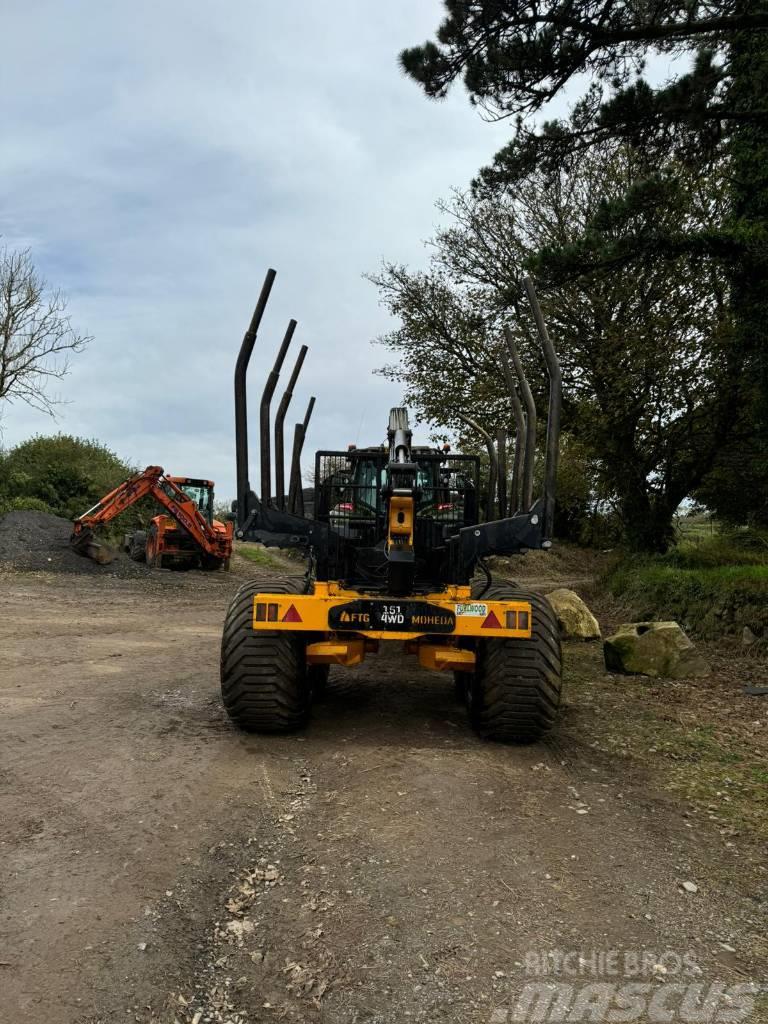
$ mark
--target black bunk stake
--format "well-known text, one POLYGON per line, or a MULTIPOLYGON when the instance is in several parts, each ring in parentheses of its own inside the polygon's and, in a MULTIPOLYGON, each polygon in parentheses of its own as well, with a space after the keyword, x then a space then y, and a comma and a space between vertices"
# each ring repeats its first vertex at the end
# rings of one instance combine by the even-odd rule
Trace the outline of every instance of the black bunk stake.
POLYGON ((270 403, 279 378, 280 372, 293 336, 297 324, 296 320, 291 319, 287 328, 272 370, 268 376, 262 396, 260 408, 260 456, 261 500, 263 504, 269 504, 271 497, 271 449, 270 426, 270 403))
POLYGON ((526 437, 526 426, 525 417, 520 399, 518 395, 515 379, 506 354, 502 352, 501 357, 505 378, 510 395, 516 427, 516 433, 513 460, 510 502, 510 511, 512 515, 520 510, 520 483, 522 463, 526 437))
POLYGON ((279 508, 285 511, 286 505, 284 450, 284 420, 291 401, 296 383, 308 350, 307 345, 302 345, 288 383, 278 407, 275 420, 275 464, 276 500, 279 508))
POLYGON ((237 493, 237 522, 241 528, 249 514, 248 502, 250 490, 248 456, 247 401, 246 373, 256 339, 258 330, 276 274, 275 269, 269 269, 267 273, 248 328, 245 333, 237 359, 234 378, 236 458, 237 493))
POLYGON ((527 418, 525 436, 525 445, 522 466, 522 492, 521 511, 528 512, 533 504, 533 477, 537 435, 537 418, 535 405, 531 390, 527 381, 516 344, 509 328, 505 325, 504 332, 509 351, 519 383, 527 418))
POLYGON ((288 508, 291 513, 303 515, 303 491, 301 477, 301 456, 308 427, 316 399, 313 395, 309 401, 303 422, 295 425, 294 434, 291 470, 289 488, 288 508))
POLYGON ((543 539, 550 542, 553 535, 561 417, 562 399, 562 379, 558 358, 548 333, 532 279, 526 276, 524 283, 537 326, 550 378, 549 403, 547 426, 545 471, 544 476, 544 514, 543 539))

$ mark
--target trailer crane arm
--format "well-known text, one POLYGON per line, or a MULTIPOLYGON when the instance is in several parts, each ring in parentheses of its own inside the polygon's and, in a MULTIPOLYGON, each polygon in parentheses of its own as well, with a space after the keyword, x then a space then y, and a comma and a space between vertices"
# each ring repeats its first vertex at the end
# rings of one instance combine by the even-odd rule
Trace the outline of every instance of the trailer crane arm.
POLYGON ((162 467, 151 466, 127 479, 81 516, 74 520, 70 544, 76 550, 99 562, 111 559, 112 555, 95 541, 93 530, 108 523, 121 513, 146 496, 152 496, 178 524, 189 533, 200 550, 213 557, 222 557, 221 538, 198 509, 196 503, 165 474, 162 467))

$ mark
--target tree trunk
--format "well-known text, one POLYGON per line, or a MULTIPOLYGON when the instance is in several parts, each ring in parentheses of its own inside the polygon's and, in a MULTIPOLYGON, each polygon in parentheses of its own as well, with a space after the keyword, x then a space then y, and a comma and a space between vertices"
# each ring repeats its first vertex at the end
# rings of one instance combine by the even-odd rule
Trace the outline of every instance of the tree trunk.
POLYGON ((636 494, 630 497, 623 497, 620 502, 626 542, 632 551, 654 554, 664 554, 674 542, 675 538, 673 520, 678 503, 671 504, 659 498, 652 499, 646 494, 636 494))

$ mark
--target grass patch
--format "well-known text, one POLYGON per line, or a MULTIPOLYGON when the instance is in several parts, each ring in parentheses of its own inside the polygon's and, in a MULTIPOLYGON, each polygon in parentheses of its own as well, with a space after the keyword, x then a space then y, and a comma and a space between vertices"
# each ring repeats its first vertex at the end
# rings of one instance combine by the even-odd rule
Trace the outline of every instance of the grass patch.
POLYGON ((768 770, 765 766, 768 730, 754 721, 763 709, 737 694, 736 687, 704 681, 659 681, 641 677, 618 677, 605 673, 599 650, 591 645, 566 645, 566 679, 568 703, 562 726, 568 733, 609 756, 638 764, 653 776, 658 787, 691 804, 727 838, 743 832, 768 841, 768 770))
POLYGON ((258 545, 242 542, 235 545, 236 553, 262 568, 279 572, 286 570, 285 559, 281 555, 273 554, 268 550, 258 545))
POLYGON ((627 556, 618 562, 603 581, 607 591, 627 604, 636 619, 673 619, 707 637, 740 632, 746 624, 757 633, 768 631, 768 550, 763 535, 750 531, 744 531, 696 543, 683 542, 663 556, 627 556))
POLYGON ((619 596, 624 594, 635 595, 648 590, 670 593, 682 599, 724 594, 730 591, 748 589, 762 590, 768 580, 768 565, 727 565, 709 568, 679 568, 665 564, 632 561, 620 564, 608 578, 609 588, 614 595, 619 596))
POLYGON ((659 559, 663 564, 686 569, 702 569, 732 566, 768 566, 768 537, 760 531, 731 531, 733 532, 697 541, 689 539, 682 540, 666 554, 659 559))

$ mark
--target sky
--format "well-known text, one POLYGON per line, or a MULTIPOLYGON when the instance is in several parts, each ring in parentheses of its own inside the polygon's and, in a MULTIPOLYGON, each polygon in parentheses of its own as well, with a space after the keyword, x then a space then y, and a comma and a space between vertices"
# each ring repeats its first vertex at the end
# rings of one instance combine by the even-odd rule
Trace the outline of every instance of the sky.
POLYGON ((299 320, 292 352, 305 342, 310 350, 286 425, 301 419, 310 393, 318 396, 305 452, 315 449, 383 441, 389 407, 400 402, 399 387, 372 374, 386 354, 370 342, 392 325, 364 271, 375 271, 383 258, 423 267, 428 255, 423 243, 437 224, 436 200, 469 180, 509 137, 510 125, 485 123, 459 88, 440 104, 428 100, 397 68, 398 51, 432 36, 442 14, 438 0, 390 0, 385 5, 346 0, 278 4, 244 0, 218 5, 167 0, 116 5, 82 0, 5 0, 0 20, 6 45, 0 65, 0 246, 30 247, 35 265, 49 283, 67 293, 73 326, 95 339, 53 391, 63 401, 54 420, 19 403, 1 405, 0 439, 7 448, 36 433, 62 432, 98 439, 134 465, 161 464, 171 473, 213 478, 220 498, 234 495, 233 373, 235 357, 268 266, 278 272, 250 368, 251 452, 255 459, 258 398, 289 317, 299 320))

